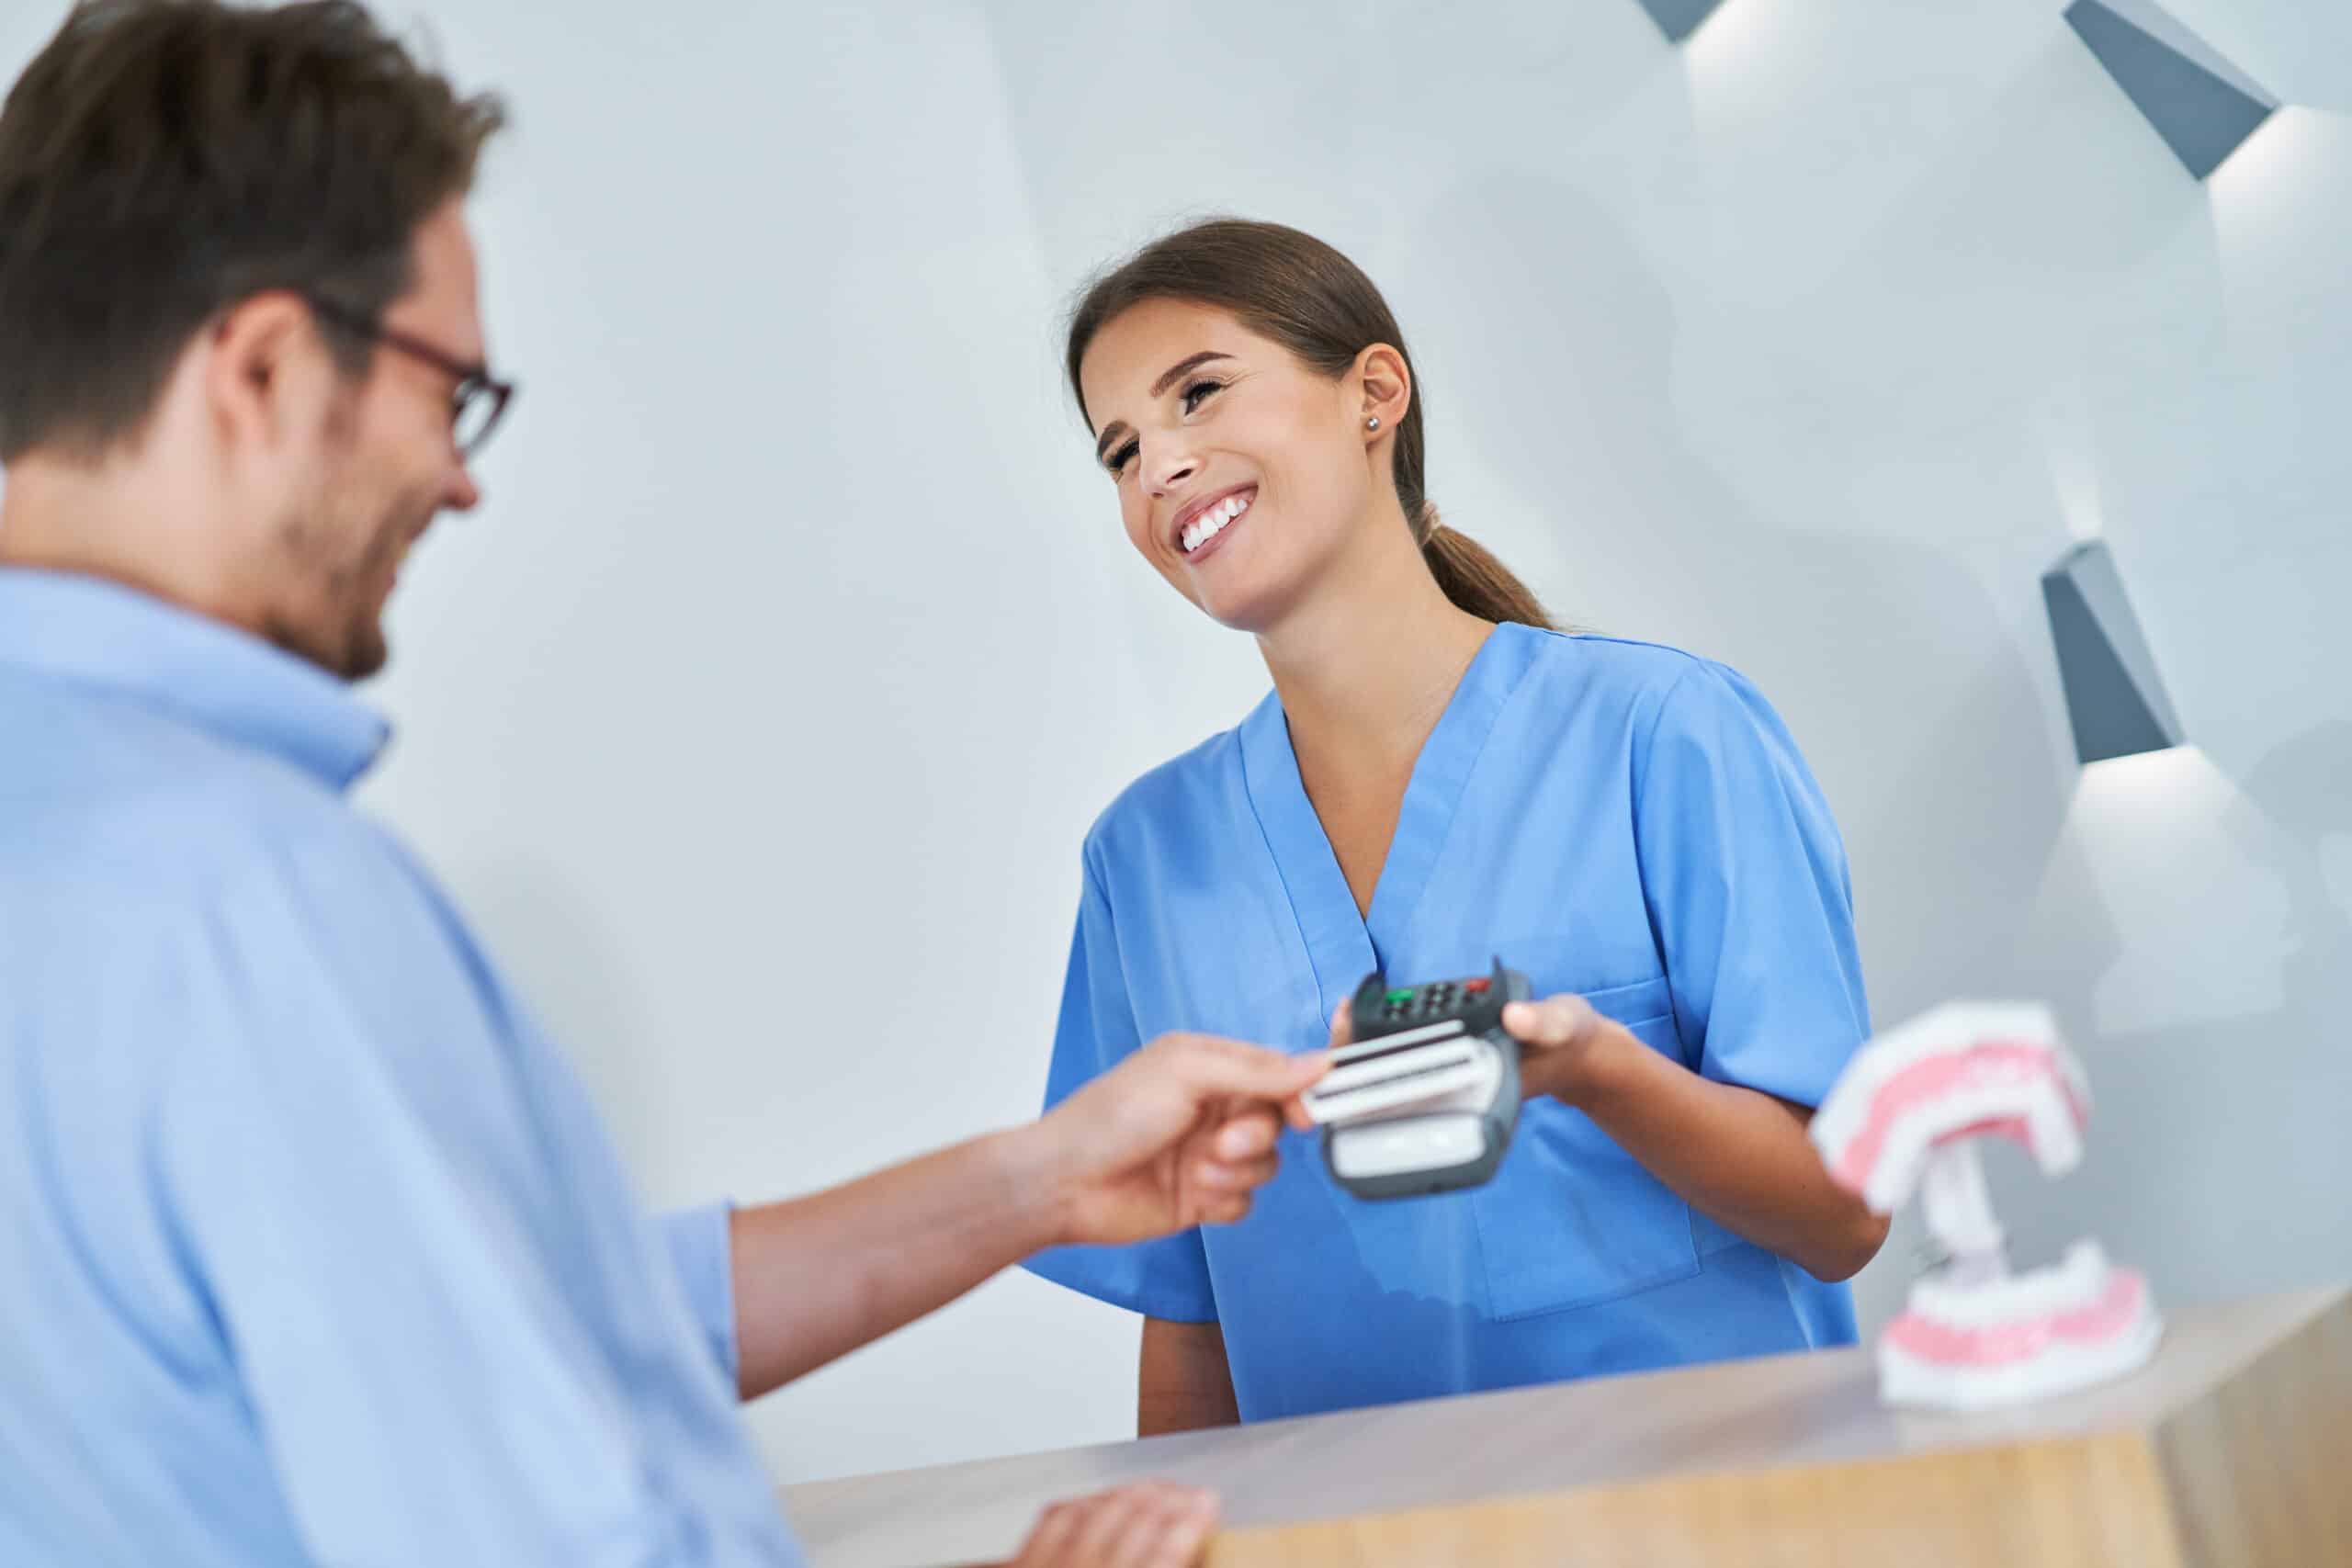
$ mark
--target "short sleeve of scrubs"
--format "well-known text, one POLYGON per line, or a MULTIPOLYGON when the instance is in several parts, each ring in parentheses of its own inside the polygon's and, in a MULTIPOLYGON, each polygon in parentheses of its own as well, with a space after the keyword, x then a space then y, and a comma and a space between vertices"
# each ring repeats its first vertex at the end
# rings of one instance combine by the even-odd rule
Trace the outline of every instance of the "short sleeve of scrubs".
POLYGON ((1708 1078, 1752 1088, 1803 1105, 1817 1105, 1869 1031, 1846 856, 1827 804, 1781 720, 1753 685, 1722 665, 1699 662, 1668 690, 1635 761, 1636 844, 1645 900, 1668 975, 1675 1023, 1686 1057, 1708 1078))
MULTIPOLYGON (((1136 1050, 1141 1042, 1121 976, 1117 935, 1093 845, 1085 855, 1084 884, 1052 1055, 1044 1108, 1049 1111, 1088 1082, 1114 1066, 1136 1050)), ((1073 1247, 1047 1250, 1028 1260, 1029 1270, 1107 1303, 1160 1319, 1186 1322, 1213 1322, 1217 1315, 1205 1255, 1197 1228, 1149 1242, 1115 1247, 1073 1247)))

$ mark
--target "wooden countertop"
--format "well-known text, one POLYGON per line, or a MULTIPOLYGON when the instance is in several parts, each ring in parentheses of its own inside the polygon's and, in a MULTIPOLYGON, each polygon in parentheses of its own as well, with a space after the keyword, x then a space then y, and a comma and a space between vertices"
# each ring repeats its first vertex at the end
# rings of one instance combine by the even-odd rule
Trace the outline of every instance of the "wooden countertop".
MULTIPOLYGON (((1154 1476, 1210 1486, 1224 1498, 1226 1528, 1212 1562, 1430 1561, 1469 1506, 1510 1499, 1639 1496, 1650 1511, 1678 1509, 1674 1484, 1736 1476, 1811 1490, 1814 1503, 1778 1520, 1769 1496, 1739 1501, 1749 1541, 1811 1518, 1834 1534, 1841 1506, 1820 1477, 1869 1465, 1995 1452, 2063 1451, 2069 1440, 2113 1437, 2148 1444, 2248 1379, 2298 1408, 2255 1420, 2283 1441, 2333 1447, 2338 1490, 2352 1495, 2352 1294, 2335 1288, 2171 1312, 2156 1359, 2132 1378, 2035 1405, 1968 1416, 1893 1411, 1880 1404, 1867 1347, 1435 1400, 1137 1441, 809 1483, 786 1489, 785 1505, 817 1568, 895 1568, 992 1561, 1010 1555, 1046 1503, 1154 1476), (1291 1527, 1422 1515, 1408 1557, 1383 1551, 1361 1526, 1332 1535, 1291 1527), (1279 1539, 1279 1555, 1250 1552, 1279 1539)), ((1618 1561, 1587 1532, 1577 1561, 1618 1561)), ((2349 1502, 2315 1526, 2352 1532, 2349 1502)), ((1821 1551, 1826 1538, 1804 1548, 1810 1561, 1843 1560, 1821 1551)), ((1657 1562, 1658 1542, 1646 1538, 1637 1555, 1657 1562)), ((1500 1543, 1480 1561, 1518 1560, 1500 1543)), ((2156 1492, 2165 1491, 2164 1463, 2152 1457, 2156 1492)), ((1883 1476, 1866 1495, 1892 1495, 1883 1476)), ((2264 1462, 2300 1464, 2291 1451, 2264 1462)), ((1928 1561, 1910 1551, 1883 1561, 1928 1561)))

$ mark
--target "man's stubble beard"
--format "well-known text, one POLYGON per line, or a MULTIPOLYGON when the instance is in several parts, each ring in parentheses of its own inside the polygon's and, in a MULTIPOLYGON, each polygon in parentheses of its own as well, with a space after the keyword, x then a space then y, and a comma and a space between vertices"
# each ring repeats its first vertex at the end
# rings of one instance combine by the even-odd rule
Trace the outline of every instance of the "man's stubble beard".
POLYGON ((278 571, 289 587, 268 634, 273 643, 346 681, 356 682, 377 673, 387 661, 389 651, 381 624, 388 577, 415 527, 413 506, 398 498, 386 501, 365 525, 356 519, 362 502, 348 461, 337 461, 305 504, 293 508, 275 531, 278 571))

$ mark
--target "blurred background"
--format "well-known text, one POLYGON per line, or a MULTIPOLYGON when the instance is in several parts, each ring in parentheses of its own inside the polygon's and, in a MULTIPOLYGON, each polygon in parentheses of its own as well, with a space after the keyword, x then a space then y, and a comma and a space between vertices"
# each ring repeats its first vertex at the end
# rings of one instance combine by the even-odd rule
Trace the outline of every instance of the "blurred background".
MULTIPOLYGON (((1995 1187, 2023 1264, 2092 1233, 2177 1303, 2352 1275, 2352 8, 2292 0, 2168 0, 2172 15, 2288 103, 2205 182, 2190 176, 2047 0, 1730 0, 1678 48, 1634 0, 1143 4, 645 5, 624 0, 380 0, 464 85, 502 87, 518 117, 475 202, 495 358, 526 389, 480 475, 489 503, 442 525, 407 573, 379 700, 400 734, 363 802, 414 840, 579 1063, 653 1202, 793 1194, 1035 1112, 1074 912, 1083 830, 1134 774, 1238 719, 1266 686, 1254 645, 1200 618, 1132 555, 1058 375, 1060 311, 1090 273, 1178 220, 1226 211, 1297 224, 1349 252, 1390 295, 1423 376, 1432 496, 1579 627, 1685 646, 1745 670, 1782 709, 1846 830, 1874 1014, 1883 1026, 1953 996, 2046 997, 2088 1066, 2098 1106, 2088 1162, 2056 1184, 1996 1155, 1995 1187), (2037 578, 2082 537, 2108 540, 2193 747, 2081 769, 2070 743, 2037 578)), ((1131 1436, 1136 1319, 1017 1273, 753 1408, 754 1427, 786 1482, 1131 1436)), ((1866 1332, 1894 1310, 1917 1258, 1911 1221, 1857 1285, 1866 1332)), ((62 0, 11 0, 0 13, 0 65, 12 78, 63 17, 62 0)))

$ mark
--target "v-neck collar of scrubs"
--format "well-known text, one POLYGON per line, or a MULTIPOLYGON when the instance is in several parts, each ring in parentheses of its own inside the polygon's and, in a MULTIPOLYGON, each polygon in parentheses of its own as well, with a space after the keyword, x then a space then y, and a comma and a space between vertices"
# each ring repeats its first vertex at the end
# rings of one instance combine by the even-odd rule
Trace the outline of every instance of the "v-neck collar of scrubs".
POLYGON ((1239 728, 1241 753, 1250 798, 1292 906, 1317 986, 1324 1017, 1398 948, 1409 930, 1459 805, 1496 722, 1532 664, 1544 632, 1509 622, 1496 626, 1475 655, 1416 760, 1368 913, 1362 914, 1304 784, 1278 694, 1270 693, 1239 728))

